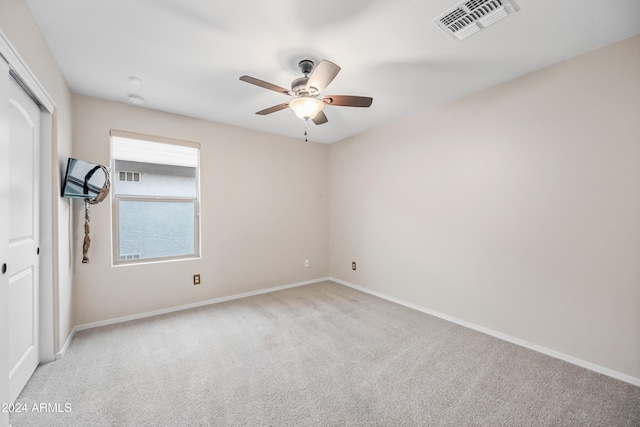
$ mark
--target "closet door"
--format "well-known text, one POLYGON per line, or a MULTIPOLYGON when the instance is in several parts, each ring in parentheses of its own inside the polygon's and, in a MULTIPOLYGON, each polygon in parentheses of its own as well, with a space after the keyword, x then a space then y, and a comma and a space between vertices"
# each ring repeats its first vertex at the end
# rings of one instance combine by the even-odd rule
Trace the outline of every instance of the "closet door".
MULTIPOLYGON (((9 210, 8 206, 9 198, 9 137, 8 114, 9 106, 8 102, 0 102, 0 372, 3 376, 0 380, 0 403, 9 403, 9 386, 7 378, 9 370, 9 357, 7 345, 9 338, 9 324, 8 281, 6 272, 8 259, 9 222, 9 210)), ((9 66, 0 58, 0 100, 8 100, 9 76, 9 66)), ((8 412, 0 412, 0 426, 7 426, 9 422, 8 412)))
POLYGON ((9 151, 8 204, 8 250, 6 266, 7 305, 3 307, 9 311, 8 330, 8 363, 9 401, 13 403, 39 364, 38 332, 39 320, 39 186, 40 110, 31 98, 6 74, 2 78, 9 79, 8 94, 4 102, 8 104, 9 151))

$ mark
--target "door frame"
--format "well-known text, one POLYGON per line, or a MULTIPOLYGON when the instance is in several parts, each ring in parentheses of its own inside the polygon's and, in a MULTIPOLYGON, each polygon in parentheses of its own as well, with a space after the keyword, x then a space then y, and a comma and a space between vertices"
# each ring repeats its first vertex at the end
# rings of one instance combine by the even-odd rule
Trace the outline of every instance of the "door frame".
MULTIPOLYGON (((55 360, 56 349, 59 348, 59 315, 56 305, 58 286, 58 257, 57 248, 53 244, 57 242, 58 198, 59 193, 58 184, 60 179, 53 174, 59 174, 59 166, 57 156, 57 140, 54 136, 55 128, 54 116, 55 106, 52 100, 26 64, 0 29, 0 60, 6 62, 14 78, 40 108, 41 127, 39 164, 41 173, 40 178, 40 264, 39 333, 40 362, 45 363, 55 360)), ((0 343, 8 339, 7 318, 0 322, 0 343)), ((8 372, 8 357, 0 357, 0 372, 8 372)), ((0 402, 7 402, 8 390, 0 385, 0 402)), ((8 420, 0 418, 0 425, 8 425, 8 420)), ((0 312, 6 312, 5 307, 0 307, 0 312)), ((1 385, 7 381, 0 381, 1 385)))

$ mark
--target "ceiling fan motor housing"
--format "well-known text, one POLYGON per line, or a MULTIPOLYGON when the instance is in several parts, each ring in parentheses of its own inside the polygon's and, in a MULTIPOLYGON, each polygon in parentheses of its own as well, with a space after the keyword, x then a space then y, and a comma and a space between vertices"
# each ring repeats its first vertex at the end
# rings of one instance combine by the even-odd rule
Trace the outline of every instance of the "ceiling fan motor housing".
POLYGON ((303 96, 314 95, 318 93, 317 88, 310 88, 307 92, 306 86, 309 79, 308 76, 313 71, 314 67, 314 62, 308 59, 304 59, 299 62, 298 65, 299 70, 304 74, 304 77, 298 78, 292 81, 291 87, 292 91, 298 96, 302 95, 303 96))
POLYGON ((293 92, 297 95, 301 94, 306 93, 306 86, 308 81, 308 77, 301 77, 292 81, 291 88, 293 92))
POLYGON ((302 73, 306 76, 311 73, 314 67, 314 62, 310 60, 306 59, 303 59, 305 60, 301 60, 298 64, 298 67, 302 73))

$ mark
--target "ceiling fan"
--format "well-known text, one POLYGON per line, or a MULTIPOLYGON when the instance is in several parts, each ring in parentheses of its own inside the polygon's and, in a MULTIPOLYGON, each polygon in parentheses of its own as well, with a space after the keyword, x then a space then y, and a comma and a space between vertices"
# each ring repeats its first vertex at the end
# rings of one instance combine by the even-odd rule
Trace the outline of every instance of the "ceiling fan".
POLYGON ((300 61, 298 67, 305 76, 293 80, 291 84, 291 90, 287 89, 256 78, 245 75, 240 77, 242 81, 252 84, 290 96, 295 97, 290 101, 255 112, 259 115, 267 115, 290 107, 302 120, 311 120, 317 125, 325 124, 328 120, 323 111, 325 105, 356 107, 369 107, 374 99, 370 97, 343 95, 328 95, 320 98, 319 95, 333 80, 341 69, 339 66, 328 60, 323 60, 314 68, 314 62, 306 59, 300 61))

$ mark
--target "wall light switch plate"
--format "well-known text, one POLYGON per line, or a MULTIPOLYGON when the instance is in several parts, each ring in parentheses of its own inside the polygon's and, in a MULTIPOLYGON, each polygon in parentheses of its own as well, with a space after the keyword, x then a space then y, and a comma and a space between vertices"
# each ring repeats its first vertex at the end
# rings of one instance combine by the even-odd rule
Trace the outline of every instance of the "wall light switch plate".
POLYGON ((193 285, 199 285, 200 283, 200 274, 197 274, 193 275, 193 285))

